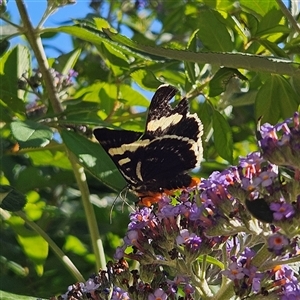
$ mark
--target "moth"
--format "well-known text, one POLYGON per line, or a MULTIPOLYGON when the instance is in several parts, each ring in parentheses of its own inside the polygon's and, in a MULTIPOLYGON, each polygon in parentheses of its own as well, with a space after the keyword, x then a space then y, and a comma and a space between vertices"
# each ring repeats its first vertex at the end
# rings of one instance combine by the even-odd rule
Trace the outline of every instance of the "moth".
POLYGON ((164 84, 158 87, 152 99, 148 112, 145 131, 143 133, 127 130, 114 130, 106 128, 96 128, 93 132, 98 141, 111 158, 127 182, 130 189, 141 199, 143 204, 150 202, 150 204, 157 201, 155 197, 165 192, 188 187, 195 184, 188 171, 200 165, 203 155, 203 150, 201 138, 203 134, 203 126, 197 114, 190 114, 188 100, 184 98, 173 108, 168 102, 175 96, 177 89, 172 86, 164 84))

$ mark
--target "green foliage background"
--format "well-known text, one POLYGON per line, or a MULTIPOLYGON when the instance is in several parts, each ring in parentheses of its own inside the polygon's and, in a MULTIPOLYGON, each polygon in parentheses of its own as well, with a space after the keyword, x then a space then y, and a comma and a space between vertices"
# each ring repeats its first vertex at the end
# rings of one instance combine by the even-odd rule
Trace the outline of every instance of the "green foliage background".
MULTIPOLYGON (((67 286, 81 278, 70 271, 49 240, 45 241, 43 233, 70 258, 86 279, 100 267, 105 267, 103 257, 107 260, 111 259, 127 228, 129 208, 118 200, 112 212, 112 224, 109 220, 112 203, 126 184, 104 151, 89 134, 95 125, 143 131, 149 99, 144 94, 151 95, 161 83, 168 83, 177 87, 181 94, 189 98, 192 112, 197 112, 204 125, 204 161, 196 176, 207 177, 212 171, 221 170, 236 162, 237 158, 257 149, 255 135, 257 121, 275 123, 292 115, 298 108, 300 101, 300 37, 299 16, 297 12, 297 1, 290 1, 288 10, 281 0, 201 1, 143 1, 145 6, 138 9, 133 1, 106 1, 110 8, 108 17, 101 14, 101 2, 90 1, 96 10, 81 20, 74 20, 74 25, 49 28, 31 26, 23 1, 16 0, 23 24, 10 36, 2 36, 0 64, 0 136, 1 154, 0 168, 1 200, 11 195, 3 186, 9 185, 16 193, 16 201, 26 195, 27 203, 23 212, 10 212, 1 208, 0 289, 10 293, 3 293, 1 299, 10 299, 12 293, 46 298, 66 291, 67 286), (72 36, 74 50, 44 61, 43 41, 51 42, 51 37, 63 32, 72 36), (65 75, 73 68, 78 74, 74 86, 58 90, 49 74, 50 67, 65 75), (42 74, 41 85, 33 92, 27 84, 26 90, 18 88, 18 80, 24 75, 28 80, 34 73, 32 68, 39 68, 42 74), (10 38, 21 33, 28 42, 27 46, 8 47, 10 38), (123 25, 132 31, 130 39, 118 33, 123 25), (162 25, 160 31, 150 31, 154 19, 162 25), (28 110, 28 103, 35 99, 35 110, 28 110), (97 242, 101 237, 103 249, 97 242), (87 130, 83 135, 82 126, 87 130)), ((69 1, 49 1, 45 17, 51 16, 49 12, 69 1)), ((9 22, 9 16, 3 13, 1 18, 9 22)), ((130 205, 135 198, 128 195, 130 205)))

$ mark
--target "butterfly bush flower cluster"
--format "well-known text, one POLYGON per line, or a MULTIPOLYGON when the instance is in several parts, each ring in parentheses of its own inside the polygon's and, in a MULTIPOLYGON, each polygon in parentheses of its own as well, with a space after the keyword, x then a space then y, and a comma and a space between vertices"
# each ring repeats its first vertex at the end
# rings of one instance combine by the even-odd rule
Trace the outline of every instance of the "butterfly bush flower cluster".
MULTIPOLYGON (((67 74, 63 74, 57 71, 53 68, 50 68, 49 71, 53 81, 53 83, 57 91, 57 92, 61 92, 72 86, 74 83, 74 79, 77 77, 78 73, 72 69, 69 70, 67 74)), ((26 90, 28 85, 30 87, 32 91, 38 94, 38 88, 43 85, 42 74, 39 69, 33 69, 32 75, 28 78, 27 79, 26 73, 23 74, 18 83, 18 88, 21 89, 26 90)))
POLYGON ((297 112, 294 117, 274 126, 265 123, 260 130, 259 144, 261 152, 250 153, 247 157, 241 158, 238 165, 219 172, 215 172, 207 179, 203 179, 198 187, 186 190, 174 196, 163 195, 155 208, 139 207, 130 216, 130 221, 123 245, 117 249, 115 256, 116 263, 109 262, 106 270, 91 278, 87 282, 72 286, 60 299, 85 299, 86 295, 91 299, 206 299, 210 298, 227 299, 236 296, 245 299, 268 296, 273 299, 300 299, 299 265, 300 259, 300 137, 299 116, 297 112), (140 269, 130 271, 126 259, 137 261, 140 269))

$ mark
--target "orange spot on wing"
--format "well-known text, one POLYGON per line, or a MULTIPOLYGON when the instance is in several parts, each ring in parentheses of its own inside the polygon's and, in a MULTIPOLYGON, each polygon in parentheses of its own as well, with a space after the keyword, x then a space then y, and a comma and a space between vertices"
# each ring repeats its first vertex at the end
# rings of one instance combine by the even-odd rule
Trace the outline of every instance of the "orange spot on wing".
MULTIPOLYGON (((154 204, 158 203, 164 195, 170 196, 174 194, 176 191, 181 190, 185 190, 185 187, 182 188, 169 190, 165 189, 161 192, 154 192, 140 193, 137 195, 139 198, 138 205, 149 207, 154 204)), ((199 178, 193 177, 189 186, 187 187, 194 187, 198 185, 201 181, 199 178)))
POLYGON ((189 186, 190 188, 193 187, 194 187, 200 184, 201 181, 202 180, 196 177, 192 177, 191 182, 189 186))
POLYGON ((138 196, 139 198, 138 205, 149 207, 154 204, 159 202, 163 195, 163 193, 156 193, 150 192, 146 194, 139 194, 138 196))

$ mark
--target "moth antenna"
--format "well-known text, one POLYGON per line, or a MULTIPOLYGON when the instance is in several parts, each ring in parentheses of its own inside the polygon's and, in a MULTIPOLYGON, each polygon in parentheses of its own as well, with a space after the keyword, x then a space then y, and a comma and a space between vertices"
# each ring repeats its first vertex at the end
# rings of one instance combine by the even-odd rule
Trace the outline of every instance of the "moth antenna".
POLYGON ((116 197, 113 202, 110 210, 110 214, 109 221, 110 219, 110 224, 112 224, 112 215, 113 209, 115 206, 117 200, 120 196, 120 200, 121 198, 123 202, 122 207, 122 211, 123 213, 124 206, 125 204, 133 210, 135 209, 130 205, 126 199, 127 194, 128 190, 128 186, 125 186, 116 197), (125 192, 125 194, 123 198, 122 193, 125 192))
POLYGON ((127 197, 127 195, 129 188, 127 185, 122 191, 123 193, 125 190, 125 194, 123 199, 121 195, 121 199, 123 200, 122 208, 122 212, 125 204, 132 209, 133 212, 134 210, 134 209, 129 203, 126 199, 127 197))
POLYGON ((112 223, 112 215, 113 209, 119 196, 120 196, 120 193, 119 193, 114 200, 110 209, 109 219, 110 223, 111 225, 112 223))

